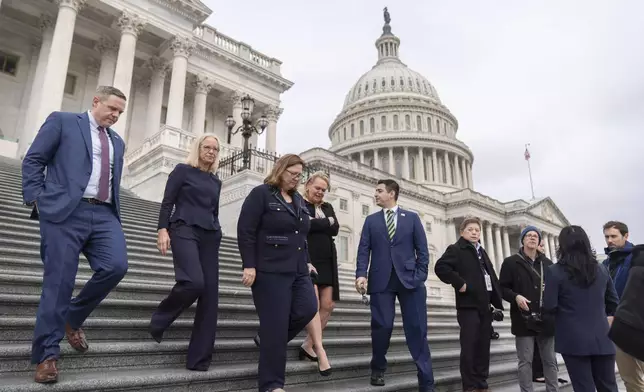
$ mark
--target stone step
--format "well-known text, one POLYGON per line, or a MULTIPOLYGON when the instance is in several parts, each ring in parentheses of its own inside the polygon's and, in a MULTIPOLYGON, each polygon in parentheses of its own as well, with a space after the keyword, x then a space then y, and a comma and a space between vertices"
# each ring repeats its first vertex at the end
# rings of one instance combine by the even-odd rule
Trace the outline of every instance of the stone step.
MULTIPOLYGON (((110 293, 109 298, 123 300, 147 300, 160 302, 171 290, 172 284, 155 282, 155 283, 126 278, 110 293)), ((0 294, 12 295, 13 294, 40 295, 42 278, 34 275, 17 275, 0 273, 0 294)), ((253 304, 251 290, 239 285, 222 284, 219 289, 219 304, 253 304)), ((371 309, 362 305, 356 296, 337 303, 334 311, 338 316, 351 317, 368 317, 371 309)), ((428 306, 428 317, 435 321, 454 321, 455 313, 450 307, 430 304, 428 306)), ((89 273, 77 277, 75 288, 75 294, 80 291, 90 277, 89 273)))
MULTIPOLYGON (((167 392, 256 392, 257 363, 247 364, 225 364, 214 366, 207 372, 193 372, 179 368, 134 369, 91 371, 69 371, 61 373, 58 384, 44 386, 33 383, 30 376, 0 378, 0 388, 3 392, 78 391, 144 391, 167 392)), ((388 356, 390 368, 387 374, 387 385, 383 387, 373 387, 369 385, 369 357, 350 357, 338 358, 333 361, 334 373, 330 378, 322 378, 316 373, 314 364, 299 361, 287 363, 286 389, 290 392, 323 391, 346 392, 368 392, 372 391, 407 392, 417 391, 416 370, 392 372, 392 368, 397 366, 404 356, 388 356)), ((434 371, 437 391, 460 391, 460 375, 458 369, 434 371)), ((491 364, 489 381, 492 386, 516 377, 516 364, 510 362, 491 364)))
MULTIPOLYGON (((173 267, 171 262, 150 262, 131 259, 127 261, 129 266, 126 278, 145 280, 149 282, 165 282, 169 284, 173 284, 175 280, 173 267)), ((4 273, 18 275, 32 275, 41 276, 43 268, 41 260, 36 258, 38 256, 26 257, 19 257, 12 254, 5 254, 0 249, 0 274, 4 273)), ((238 261, 233 260, 229 260, 222 258, 220 262, 219 275, 220 273, 220 282, 231 283, 240 283, 242 273, 238 261)), ((341 298, 342 300, 353 297, 358 300, 361 297, 355 292, 353 281, 355 280, 339 277, 341 298)), ((92 273, 89 264, 85 258, 81 256, 79 266, 79 273, 92 273)), ((17 249, 10 252, 18 253, 17 249)), ((28 251, 21 250, 21 254, 28 251)))
MULTIPOLYGON (((106 319, 149 318, 158 306, 159 301, 127 299, 113 299, 108 296, 93 312, 90 318, 106 319)), ((0 318, 13 317, 34 317, 41 295, 0 294, 0 318)), ((255 307, 249 304, 223 303, 219 305, 219 320, 257 320, 255 307)), ((363 331, 370 331, 370 317, 367 307, 361 311, 352 309, 334 311, 331 320, 361 322, 364 326, 363 331)), ((436 321, 430 318, 428 324, 429 334, 450 334, 458 331, 458 324, 455 319, 448 321, 436 321)), ((196 304, 185 310, 179 319, 194 319, 196 304)), ((500 333, 506 333, 509 329, 509 322, 495 323, 495 330, 500 333)), ((398 311, 396 320, 400 320, 400 315, 398 311)))
MULTIPOLYGON (((143 214, 141 212, 134 209, 129 209, 126 207, 122 207, 121 219, 123 223, 130 223, 144 230, 156 231, 158 222, 158 211, 153 213, 143 214)), ((0 206, 2 206, 4 211, 11 211, 27 218, 31 215, 32 208, 23 204, 20 198, 20 200, 3 195, 0 195, 0 206)))
MULTIPOLYGON (((149 324, 149 317, 141 318, 99 318, 91 316, 83 326, 88 338, 95 342, 130 341, 146 341, 150 339, 147 329, 149 324)), ((0 340, 3 344, 32 342, 35 318, 32 314, 30 317, 20 317, 10 316, 0 318, 0 340)), ((327 327, 324 332, 325 339, 331 337, 353 340, 370 337, 364 331, 369 329, 369 321, 347 321, 338 317, 332 316, 327 327)), ((258 331, 259 323, 257 319, 242 320, 228 319, 219 319, 217 325, 217 339, 252 339, 258 331)), ((449 333, 440 334, 434 329, 436 322, 431 316, 428 323, 430 347, 437 349, 454 347, 454 341, 459 339, 458 333, 453 331, 449 333)), ((183 317, 176 320, 164 335, 164 342, 179 340, 187 341, 190 337, 192 326, 192 319, 183 317)), ((499 340, 492 342, 497 345, 501 341, 507 344, 513 344, 513 336, 507 332, 502 332, 499 340)), ((397 320, 394 325, 393 336, 404 337, 401 321, 397 320)))
MULTIPOLYGON (((181 367, 184 363, 188 347, 188 341, 170 341, 159 344, 150 339, 144 342, 89 342, 91 348, 84 354, 78 353, 65 343, 61 344, 61 358, 58 365, 60 370, 71 369, 97 370, 102 368, 117 369, 132 367, 144 368, 159 367, 181 367)), ((232 363, 258 363, 259 351, 252 339, 229 339, 216 340, 213 358, 213 365, 232 363)), ((2 344, 0 348, 0 375, 27 375, 33 373, 33 366, 29 365, 31 344, 2 344)), ((325 348, 333 367, 333 360, 348 356, 370 357, 371 353, 371 339, 367 337, 350 339, 329 337, 325 341, 325 348)), ((452 348, 432 350, 432 358, 435 369, 458 367, 459 351, 452 348)), ((405 366, 413 365, 404 337, 398 336, 392 338, 387 356, 400 356, 405 366)), ((491 350, 491 362, 505 361, 516 358, 514 345, 494 345, 491 350)), ((298 361, 298 347, 303 341, 299 339, 288 346, 288 361, 298 361)), ((452 346, 458 341, 452 340, 452 346)))

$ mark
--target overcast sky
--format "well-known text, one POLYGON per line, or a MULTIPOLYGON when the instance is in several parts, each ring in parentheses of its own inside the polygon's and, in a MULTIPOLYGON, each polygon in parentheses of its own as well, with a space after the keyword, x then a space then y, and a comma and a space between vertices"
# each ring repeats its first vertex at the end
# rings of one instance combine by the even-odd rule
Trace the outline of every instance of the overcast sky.
POLYGON ((634 242, 644 241, 644 186, 641 181, 644 157, 640 157, 644 135, 644 1, 555 0, 527 1, 505 0, 492 1, 398 0, 387 3, 370 0, 329 0, 322 2, 294 0, 247 0, 241 3, 221 0, 204 0, 214 12, 207 22, 222 32, 284 62, 281 73, 296 84, 281 97, 284 112, 278 123, 278 151, 283 153, 330 146, 327 129, 341 109, 346 93, 359 77, 374 65, 378 55, 373 44, 383 30, 382 7, 389 6, 393 32, 401 39, 400 54, 404 64, 426 76, 437 89, 443 102, 459 120, 458 138, 469 145, 474 154, 474 184, 477 191, 503 201, 531 197, 527 167, 523 156, 524 144, 529 142, 536 197, 550 196, 573 224, 586 228, 599 252, 604 245, 600 226, 609 219, 619 219, 629 224, 634 242))

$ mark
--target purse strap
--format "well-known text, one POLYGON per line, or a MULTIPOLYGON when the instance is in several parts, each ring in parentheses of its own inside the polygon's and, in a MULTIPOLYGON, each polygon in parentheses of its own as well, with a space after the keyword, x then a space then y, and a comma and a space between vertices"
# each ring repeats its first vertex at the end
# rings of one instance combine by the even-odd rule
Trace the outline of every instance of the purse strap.
POLYGON ((543 261, 540 261, 540 267, 541 271, 540 280, 540 296, 539 303, 540 307, 543 307, 543 289, 544 283, 543 285, 544 280, 544 276, 543 261))

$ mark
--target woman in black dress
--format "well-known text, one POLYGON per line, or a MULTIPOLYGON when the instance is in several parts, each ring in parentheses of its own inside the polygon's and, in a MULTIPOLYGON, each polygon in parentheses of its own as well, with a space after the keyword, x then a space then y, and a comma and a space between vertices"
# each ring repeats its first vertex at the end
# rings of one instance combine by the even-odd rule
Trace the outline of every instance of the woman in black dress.
POLYGON ((305 185, 304 196, 311 218, 311 227, 307 239, 310 259, 317 272, 317 276, 314 280, 319 306, 319 312, 306 327, 307 337, 300 349, 300 359, 318 361, 315 348, 322 339, 322 333, 328 322, 331 313, 335 305, 335 301, 339 300, 339 292, 337 254, 333 237, 338 234, 339 226, 335 213, 331 204, 323 201, 324 196, 330 187, 329 177, 323 172, 316 172, 310 176, 305 185))

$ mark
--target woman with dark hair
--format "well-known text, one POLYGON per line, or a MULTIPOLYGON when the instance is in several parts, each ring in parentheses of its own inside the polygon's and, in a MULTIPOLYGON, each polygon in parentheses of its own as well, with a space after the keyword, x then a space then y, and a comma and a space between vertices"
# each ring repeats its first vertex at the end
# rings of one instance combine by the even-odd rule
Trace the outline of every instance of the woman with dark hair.
POLYGON ((618 392, 615 374, 615 346, 608 337, 609 327, 618 304, 617 296, 613 283, 607 270, 597 262, 588 237, 584 230, 578 226, 568 226, 563 229, 559 236, 558 262, 550 267, 546 275, 544 297, 544 310, 554 315, 556 325, 555 332, 555 351, 563 356, 575 391, 618 392))
MULTIPOLYGON (((315 268, 310 264, 307 246, 307 236, 311 226, 309 214, 303 198, 296 190, 302 176, 304 162, 298 155, 286 154, 275 163, 271 172, 262 185, 253 188, 243 203, 237 225, 238 244, 243 266, 242 283, 247 287, 251 287, 253 299, 260 322, 259 334, 254 340, 260 347, 258 374, 258 392, 283 391, 284 386, 288 343, 314 318, 318 310, 317 300, 310 274, 315 268)), ((321 368, 322 364, 318 362, 318 370, 323 377, 331 374, 331 367, 321 368)), ((318 355, 325 355, 321 342, 316 348, 318 355)))

